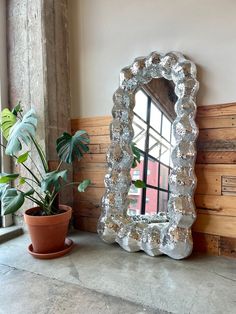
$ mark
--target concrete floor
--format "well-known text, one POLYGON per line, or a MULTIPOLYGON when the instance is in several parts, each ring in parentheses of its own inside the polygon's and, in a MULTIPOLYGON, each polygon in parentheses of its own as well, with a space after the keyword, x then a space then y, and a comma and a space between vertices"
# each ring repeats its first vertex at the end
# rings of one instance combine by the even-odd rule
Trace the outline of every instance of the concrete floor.
POLYGON ((69 236, 78 244, 69 255, 55 260, 37 260, 28 254, 26 248, 30 241, 27 234, 0 245, 0 314, 66 313, 70 314, 77 313, 87 314, 108 313, 166 313, 227 314, 236 313, 236 260, 219 257, 195 256, 183 261, 176 261, 164 256, 152 258, 143 253, 128 253, 124 251, 117 245, 107 245, 101 242, 95 234, 80 233, 69 236))

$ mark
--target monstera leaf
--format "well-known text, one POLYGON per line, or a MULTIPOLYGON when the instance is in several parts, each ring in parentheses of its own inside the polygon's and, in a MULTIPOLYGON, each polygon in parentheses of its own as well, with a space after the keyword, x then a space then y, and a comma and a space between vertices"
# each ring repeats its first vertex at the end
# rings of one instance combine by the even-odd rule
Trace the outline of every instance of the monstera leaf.
POLYGON ((132 168, 135 168, 136 167, 139 162, 140 164, 141 153, 140 155, 140 150, 137 148, 136 143, 132 142, 131 145, 131 147, 134 159, 133 158, 132 168))
POLYGON ((5 189, 4 193, 2 195, 1 199, 2 207, 4 215, 11 214, 15 212, 23 205, 24 201, 24 193, 15 189, 16 188, 7 188, 9 189, 5 189))
POLYGON ((134 186, 137 188, 146 188, 146 185, 144 181, 140 180, 136 180, 135 182, 134 180, 134 186))
POLYGON ((85 189, 91 184, 91 180, 87 179, 86 179, 80 183, 78 187, 78 191, 81 192, 85 192, 85 189))
POLYGON ((5 184, 10 182, 11 181, 15 180, 19 175, 20 174, 12 174, 4 173, 0 173, 0 184, 5 184))
POLYGON ((1 199, 1 198, 5 191, 9 186, 8 184, 1 184, 0 182, 0 201, 1 199))
POLYGON ((17 120, 15 115, 7 108, 5 108, 0 114, 1 127, 3 135, 6 140, 8 140, 10 131, 14 124, 15 124, 17 120))
POLYGON ((27 145, 31 142, 31 138, 35 136, 36 129, 37 123, 37 118, 34 109, 30 109, 24 116, 22 120, 17 121, 13 127, 11 129, 9 134, 8 143, 5 152, 8 155, 13 155, 20 151, 22 148, 22 142, 23 142, 27 145))
POLYGON ((64 180, 65 182, 67 179, 67 170, 62 170, 64 171, 53 171, 45 174, 44 178, 41 183, 41 188, 42 192, 48 191, 51 189, 49 188, 55 187, 55 190, 58 191, 60 187, 60 178, 64 180))
POLYGON ((73 136, 65 132, 63 133, 61 137, 57 139, 57 153, 60 159, 66 163, 71 164, 75 158, 76 156, 79 160, 82 158, 83 154, 89 151, 89 148, 87 144, 89 144, 89 139, 88 135, 85 131, 81 130, 76 132, 73 136))
POLYGON ((25 160, 26 162, 29 156, 29 152, 27 150, 27 152, 19 156, 18 155, 17 162, 17 163, 21 164, 25 162, 25 160))

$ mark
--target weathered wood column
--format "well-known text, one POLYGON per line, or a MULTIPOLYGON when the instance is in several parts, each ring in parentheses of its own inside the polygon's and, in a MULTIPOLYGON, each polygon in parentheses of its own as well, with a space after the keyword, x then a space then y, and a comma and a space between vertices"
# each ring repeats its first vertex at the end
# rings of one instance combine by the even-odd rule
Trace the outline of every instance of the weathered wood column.
MULTIPOLYGON (((25 109, 34 107, 39 118, 39 122, 37 134, 41 145, 46 151, 48 160, 52 161, 57 160, 55 145, 56 138, 64 131, 70 131, 70 99, 69 76, 68 41, 67 8, 67 0, 7 0, 7 22, 8 56, 9 92, 9 97, 10 107, 15 106, 20 100, 25 109)), ((72 203, 72 194, 66 192, 67 198, 72 203)))

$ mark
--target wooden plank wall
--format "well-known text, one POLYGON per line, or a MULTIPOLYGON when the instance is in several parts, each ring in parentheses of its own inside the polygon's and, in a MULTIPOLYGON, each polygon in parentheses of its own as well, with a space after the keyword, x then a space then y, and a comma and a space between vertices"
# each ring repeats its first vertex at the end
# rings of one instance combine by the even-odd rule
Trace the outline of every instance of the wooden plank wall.
MULTIPOLYGON (((231 104, 210 106, 203 106, 198 108, 197 121, 200 130, 198 142, 198 151, 196 169, 196 173, 198 180, 198 184, 195 195, 195 200, 198 213, 198 217, 193 227, 194 245, 194 250, 208 253, 216 255, 222 255, 236 257, 236 103, 231 104)), ((104 191, 104 186, 103 182, 106 169, 106 152, 110 141, 109 134, 109 126, 111 119, 110 116, 99 117, 75 119, 72 120, 72 133, 79 129, 85 129, 90 136, 90 153, 86 155, 84 159, 78 163, 74 163, 74 180, 78 181, 89 177, 93 181, 93 186, 88 188, 85 193, 74 192, 74 204, 75 228, 92 232, 96 232, 96 226, 98 218, 100 214, 100 201, 104 191)))
POLYGON ((74 224, 76 228, 91 232, 96 232, 97 221, 100 214, 100 204, 101 198, 104 193, 104 177, 106 170, 106 153, 110 142, 109 129, 109 125, 111 121, 111 116, 106 116, 104 117, 74 119, 71 121, 72 129, 72 133, 79 129, 86 130, 90 136, 90 153, 85 155, 83 159, 79 162, 75 162, 73 167, 74 177, 74 181, 80 181, 87 178, 92 180, 93 186, 87 188, 86 192, 82 193, 74 192, 74 224))
POLYGON ((198 183, 195 195, 195 202, 198 209, 198 217, 193 227, 194 233, 194 240, 195 250, 208 252, 215 255, 223 255, 236 257, 236 102, 229 104, 198 107, 197 118, 196 118, 200 131, 197 145, 198 149, 196 169, 196 174, 198 179, 198 183))

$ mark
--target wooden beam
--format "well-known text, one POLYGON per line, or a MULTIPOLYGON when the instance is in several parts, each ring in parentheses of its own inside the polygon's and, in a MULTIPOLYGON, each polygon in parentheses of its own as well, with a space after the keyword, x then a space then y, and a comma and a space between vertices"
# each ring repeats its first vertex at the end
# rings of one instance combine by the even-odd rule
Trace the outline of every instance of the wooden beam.
POLYGON ((236 238, 220 237, 219 246, 219 255, 228 256, 228 257, 232 257, 236 258, 236 238))
POLYGON ((227 116, 209 117, 198 117, 197 115, 196 121, 199 128, 200 129, 208 129, 227 128, 235 128, 236 126, 236 115, 229 115, 231 116, 227 116))
POLYGON ((212 215, 199 213, 197 217, 197 219, 193 226, 193 230, 197 232, 205 233, 210 234, 236 238, 236 217, 223 216, 217 215, 212 215))
POLYGON ((236 151, 198 151, 197 155, 197 159, 196 162, 202 164, 200 163, 207 164, 236 164, 236 151))
POLYGON ((216 235, 212 235, 203 233, 193 232, 193 250, 194 252, 198 252, 205 253, 213 255, 219 255, 219 246, 220 236, 216 235))
POLYGON ((236 102, 232 102, 232 103, 221 104, 217 105, 203 106, 198 106, 197 109, 197 117, 214 117, 221 116, 236 115, 236 102))
POLYGON ((201 194, 203 195, 195 195, 195 203, 197 208, 200 213, 206 213, 210 215, 210 214, 227 216, 235 216, 236 218, 236 197, 229 196, 225 196, 219 195, 221 196, 211 195, 207 195, 201 194))
POLYGON ((236 141, 236 133, 235 128, 220 128, 216 129, 206 129, 200 130, 199 136, 198 138, 198 142, 213 141, 236 141))

